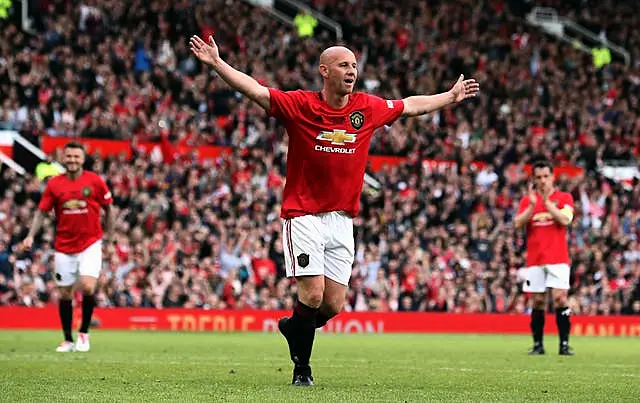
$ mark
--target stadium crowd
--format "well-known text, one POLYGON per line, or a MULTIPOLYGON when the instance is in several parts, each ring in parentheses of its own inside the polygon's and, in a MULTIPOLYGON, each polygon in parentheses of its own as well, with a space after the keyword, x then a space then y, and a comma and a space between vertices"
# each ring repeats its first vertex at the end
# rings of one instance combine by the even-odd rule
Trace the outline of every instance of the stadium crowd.
MULTIPOLYGON (((357 250, 346 310, 484 312, 527 312, 527 296, 520 291, 518 271, 524 264, 524 239, 512 228, 512 218, 528 181, 523 166, 534 158, 545 157, 560 165, 581 165, 585 170, 583 177, 559 177, 557 186, 572 193, 577 207, 569 239, 573 263, 571 306, 579 314, 640 314, 640 183, 625 187, 602 176, 597 169, 607 160, 635 161, 640 151, 640 83, 638 43, 627 37, 632 66, 615 62, 596 69, 589 55, 546 37, 512 16, 501 1, 395 2, 376 0, 368 3, 317 1, 315 5, 342 23, 348 44, 356 50, 360 65, 359 89, 392 99, 447 90, 460 72, 482 83, 482 96, 470 103, 420 119, 402 120, 379 131, 371 146, 374 154, 408 156, 408 162, 373 173, 380 187, 364 186, 361 215, 355 220, 357 250), (451 159, 457 164, 443 170, 424 169, 423 159, 451 159), (483 168, 471 169, 472 161, 482 162, 483 168)), ((226 61, 272 87, 320 89, 322 83, 315 69, 320 50, 333 41, 330 33, 319 28, 313 37, 303 39, 259 9, 240 1, 137 0, 132 2, 43 0, 35 24, 39 34, 32 36, 9 24, 0 43, 0 92, 7 95, 0 106, 0 120, 29 138, 52 136, 121 139, 133 142, 152 140, 191 146, 210 145, 233 146, 233 154, 201 164, 194 155, 164 155, 164 159, 145 152, 135 152, 132 159, 91 157, 86 166, 107 178, 118 212, 116 243, 104 246, 104 268, 97 295, 98 306, 115 306, 291 309, 296 290, 295 283, 285 278, 279 212, 285 169, 287 139, 283 128, 224 84, 188 54, 187 37, 214 33, 226 61)), ((35 177, 19 175, 3 167, 0 173, 0 304, 39 306, 55 303, 58 297, 51 274, 53 227, 49 220, 31 252, 17 247, 25 235, 43 186, 35 177)))

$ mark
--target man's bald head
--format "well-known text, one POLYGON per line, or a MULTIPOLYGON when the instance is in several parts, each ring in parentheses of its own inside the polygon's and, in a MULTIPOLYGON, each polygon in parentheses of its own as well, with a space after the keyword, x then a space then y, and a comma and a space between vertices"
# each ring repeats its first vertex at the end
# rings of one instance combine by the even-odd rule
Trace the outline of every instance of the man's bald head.
POLYGON ((355 56, 353 52, 349 49, 343 46, 333 46, 326 49, 321 53, 319 64, 329 65, 338 60, 343 58, 346 59, 353 59, 355 62, 355 56))
POLYGON ((324 81, 324 91, 330 94, 335 94, 341 97, 348 95, 353 91, 358 74, 355 55, 352 51, 345 47, 341 46, 332 46, 323 51, 320 57, 318 70, 324 81))

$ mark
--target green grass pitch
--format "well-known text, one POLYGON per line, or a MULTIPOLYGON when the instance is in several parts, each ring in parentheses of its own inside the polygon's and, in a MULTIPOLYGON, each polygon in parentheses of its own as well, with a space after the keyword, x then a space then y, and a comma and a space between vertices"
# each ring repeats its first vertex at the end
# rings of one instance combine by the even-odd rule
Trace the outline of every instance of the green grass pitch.
POLYGON ((47 402, 61 401, 102 402, 144 401, 217 402, 222 401, 291 402, 456 401, 467 402, 490 401, 570 401, 575 402, 640 401, 640 340, 631 338, 574 338, 571 343, 578 354, 573 357, 557 356, 557 336, 548 336, 546 340, 547 356, 526 356, 531 338, 522 336, 431 335, 317 335, 312 364, 316 385, 312 388, 290 387, 291 367, 284 339, 278 334, 133 332, 96 331, 92 333, 92 350, 88 353, 61 354, 53 352, 60 339, 60 332, 32 332, 0 331, 0 400, 8 402, 28 401, 47 402))

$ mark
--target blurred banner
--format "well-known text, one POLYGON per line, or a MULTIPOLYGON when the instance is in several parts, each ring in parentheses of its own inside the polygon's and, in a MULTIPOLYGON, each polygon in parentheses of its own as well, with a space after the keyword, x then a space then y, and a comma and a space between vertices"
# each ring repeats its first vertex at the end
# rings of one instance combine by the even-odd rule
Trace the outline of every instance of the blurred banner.
POLYGON ((622 183, 625 188, 630 191, 633 190, 634 185, 640 182, 640 171, 636 165, 630 165, 605 165, 599 168, 599 172, 608 178, 618 183, 622 183))
POLYGON ((14 139, 11 131, 4 130, 0 130, 0 153, 2 153, 8 157, 13 159, 13 153, 14 139))
MULTIPOLYGON (((279 311, 244 310, 165 309, 132 308, 97 308, 94 313, 95 328, 114 330, 147 330, 217 332, 239 331, 270 332, 277 332, 277 321, 284 316, 288 316, 291 312, 279 311)), ((493 334, 529 334, 529 315, 491 314, 461 314, 410 312, 381 313, 377 312, 344 312, 329 322, 322 330, 331 333, 452 333, 493 334)), ((617 336, 640 337, 640 316, 572 316, 572 334, 578 336, 617 336)), ((60 328, 57 307, 52 306, 45 308, 13 307, 0 307, 0 329, 49 329, 56 330, 60 328)), ((557 333, 554 315, 547 318, 548 324, 546 330, 549 334, 557 333)), ((79 326, 81 319, 81 309, 76 309, 74 313, 74 329, 79 326)))
MULTIPOLYGON (((170 162, 176 159, 192 156, 201 162, 210 161, 215 161, 220 155, 233 152, 231 147, 209 146, 192 147, 188 146, 172 146, 168 141, 156 142, 141 142, 134 144, 128 141, 120 140, 109 140, 82 138, 72 138, 41 136, 41 149, 48 154, 54 153, 58 149, 63 148, 66 143, 73 140, 82 143, 90 154, 99 153, 103 156, 115 156, 122 155, 130 159, 134 152, 154 155, 158 154, 165 162, 170 162)), ((384 168, 398 165, 407 161, 407 157, 371 155, 369 159, 369 168, 371 172, 376 172, 384 168)), ((422 160, 423 169, 428 172, 440 172, 452 169, 458 169, 457 164, 452 160, 422 160)), ((581 168, 572 166, 559 166, 554 169, 558 176, 565 175, 571 177, 583 175, 585 171, 581 168)), ((469 167, 474 170, 479 170, 486 165, 481 162, 472 162, 469 167)), ((528 164, 521 167, 525 173, 530 174, 531 168, 528 164)))

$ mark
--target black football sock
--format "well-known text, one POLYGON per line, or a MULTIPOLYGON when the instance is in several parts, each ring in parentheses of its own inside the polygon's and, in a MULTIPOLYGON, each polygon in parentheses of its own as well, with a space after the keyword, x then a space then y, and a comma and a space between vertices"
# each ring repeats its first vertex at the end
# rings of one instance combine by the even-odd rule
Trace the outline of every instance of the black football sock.
POLYGON ((556 308, 556 321, 559 333, 560 343, 561 346, 565 346, 568 345, 570 330, 570 308, 565 307, 556 308))
POLYGON ((319 309, 310 307, 299 301, 296 301, 292 317, 290 322, 294 340, 294 362, 297 366, 308 367, 312 350, 315 333, 316 323, 316 316, 319 309))
POLYGON ((329 316, 321 312, 318 312, 316 318, 315 328, 322 328, 332 317, 329 316))
POLYGON ((88 333, 89 328, 95 304, 95 299, 93 294, 89 295, 84 294, 82 302, 82 321, 81 326, 79 332, 82 333, 88 333))
POLYGON ((533 309, 531 315, 531 320, 530 325, 534 341, 534 346, 541 346, 543 343, 543 336, 545 321, 545 311, 542 309, 533 309))
POLYGON ((73 342, 72 329, 72 317, 73 315, 72 300, 65 300, 61 299, 59 302, 59 315, 61 322, 63 333, 66 341, 73 342))

